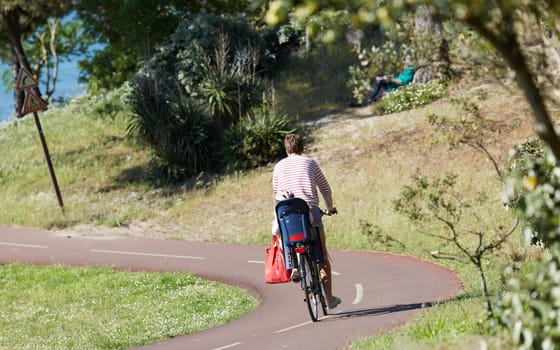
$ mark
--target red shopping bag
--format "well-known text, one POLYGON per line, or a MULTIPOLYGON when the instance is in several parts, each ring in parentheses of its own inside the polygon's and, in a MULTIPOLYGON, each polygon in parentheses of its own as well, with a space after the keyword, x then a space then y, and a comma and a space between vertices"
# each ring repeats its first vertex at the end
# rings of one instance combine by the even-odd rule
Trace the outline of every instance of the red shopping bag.
POLYGON ((284 262, 284 258, 283 253, 281 246, 277 236, 273 235, 272 245, 266 249, 265 270, 265 283, 271 284, 280 283, 285 283, 291 281, 291 270, 286 270, 284 262))

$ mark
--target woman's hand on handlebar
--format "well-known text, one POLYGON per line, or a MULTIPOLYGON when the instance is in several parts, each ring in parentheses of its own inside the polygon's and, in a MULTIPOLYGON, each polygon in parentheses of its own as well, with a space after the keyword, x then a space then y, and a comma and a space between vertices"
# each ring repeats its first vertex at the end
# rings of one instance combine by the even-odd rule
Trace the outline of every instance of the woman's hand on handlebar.
POLYGON ((332 207, 332 208, 325 210, 324 213, 325 215, 330 216, 336 214, 337 214, 337 209, 336 207, 332 207))

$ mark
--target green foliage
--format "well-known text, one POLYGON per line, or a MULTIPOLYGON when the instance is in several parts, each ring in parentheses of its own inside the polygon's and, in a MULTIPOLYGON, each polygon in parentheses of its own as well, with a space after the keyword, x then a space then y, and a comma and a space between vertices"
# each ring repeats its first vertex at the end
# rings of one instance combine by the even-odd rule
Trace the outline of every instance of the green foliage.
POLYGON ((556 349, 560 341, 560 329, 557 321, 560 316, 560 262, 558 258, 560 254, 557 245, 548 252, 543 253, 538 260, 539 264, 535 270, 525 274, 520 273, 517 269, 510 267, 504 272, 504 278, 507 283, 507 289, 497 305, 498 315, 497 321, 507 335, 508 340, 518 349, 556 349))
POLYGON ((151 146, 155 157, 153 164, 158 168, 164 168, 163 172, 155 170, 154 174, 165 175, 162 180, 169 181, 176 181, 186 176, 195 175, 208 169, 213 159, 212 152, 214 126, 201 109, 197 103, 184 96, 171 95, 167 86, 159 80, 146 77, 139 76, 131 82, 132 91, 127 98, 134 114, 130 121, 128 129, 130 135, 135 135, 151 146))
POLYGON ((237 53, 236 60, 231 64, 226 64, 224 60, 227 53, 227 47, 222 47, 222 52, 217 53, 220 61, 224 62, 222 66, 212 67, 214 66, 207 67, 207 72, 199 85, 196 99, 201 101, 205 109, 212 119, 219 126, 220 130, 224 130, 237 122, 242 115, 246 114, 248 110, 260 104, 263 98, 265 82, 262 78, 256 76, 255 72, 247 71, 251 66, 251 60, 255 58, 247 51, 237 53))
MULTIPOLYGON (((250 48, 255 53, 256 57, 251 63, 257 65, 264 56, 264 43, 259 33, 254 30, 247 21, 241 18, 223 17, 212 15, 205 13, 200 13, 180 23, 174 33, 170 35, 165 45, 162 45, 148 62, 146 67, 146 71, 159 76, 172 77, 178 79, 187 94, 193 97, 198 96, 200 83, 207 77, 208 67, 215 67, 221 73, 225 72, 226 67, 235 67, 236 56, 250 48)), ((254 68, 251 72, 255 72, 254 68)))
POLYGON ((379 31, 370 31, 369 36, 363 40, 359 40, 354 43, 354 50, 358 63, 349 67, 350 77, 347 84, 352 90, 353 97, 360 103, 367 97, 373 88, 374 78, 381 75, 399 73, 402 69, 402 58, 407 54, 411 54, 411 40, 407 34, 407 28, 411 25, 410 18, 404 16, 403 26, 397 28, 397 30, 385 32, 379 31))
POLYGON ((395 43, 387 41, 378 47, 373 46, 369 49, 356 48, 357 59, 360 64, 349 66, 350 76, 348 84, 352 91, 353 97, 361 104, 369 95, 373 88, 373 79, 377 76, 397 72, 401 67, 397 64, 401 62, 395 49, 395 43))
POLYGON ((276 72, 274 76, 275 102, 289 115, 297 116, 305 120, 315 119, 329 110, 338 109, 342 105, 347 104, 350 92, 346 85, 349 76, 348 67, 355 59, 347 43, 340 42, 330 47, 323 44, 312 45, 309 52, 293 52, 288 59, 282 62, 282 69, 276 72))
MULTIPOLYGON (((9 40, 13 39, 20 40, 32 34, 37 28, 46 24, 48 18, 61 18, 68 14, 73 8, 73 2, 69 0, 39 0, 31 2, 23 0, 12 0, 8 1, 4 0, 1 4, 0 9, 0 13, 8 18, 16 21, 10 24, 16 24, 18 31, 15 38, 9 38, 8 24, 4 20, 0 20, 0 27, 2 30, 0 36, 1 46, 6 47, 12 44, 9 40)), ((0 57, 5 61, 11 60, 13 51, 7 50, 1 50, 0 57)), ((10 28, 11 31, 16 28, 10 28)))
POLYGON ((155 157, 150 170, 158 178, 176 181, 187 176, 192 176, 211 169, 211 165, 230 163, 231 158, 223 162, 213 150, 222 142, 231 145, 231 141, 223 140, 225 132, 232 127, 249 128, 249 134, 244 137, 244 144, 231 147, 244 147, 242 153, 249 156, 240 167, 254 167, 275 159, 277 152, 276 145, 267 141, 269 137, 268 123, 272 120, 273 127, 282 128, 275 118, 270 118, 266 113, 262 115, 252 113, 241 126, 237 127, 237 122, 253 108, 263 103, 267 83, 259 74, 259 65, 264 55, 263 41, 259 34, 244 19, 221 17, 202 13, 182 23, 168 41, 132 80, 130 93, 133 109, 139 117, 134 119, 130 126, 130 130, 151 146, 155 157), (256 142, 260 145, 257 151, 247 149, 256 142))
POLYGON ((79 62, 80 69, 87 75, 88 89, 93 92, 119 87, 137 72, 141 61, 145 59, 164 38, 173 32, 182 19, 200 10, 200 2, 181 2, 171 4, 167 1, 141 0, 130 1, 110 0, 101 2, 96 0, 86 0, 77 2, 77 15, 86 25, 86 35, 101 44, 101 48, 95 52, 91 58, 79 62))
POLYGON ((83 24, 78 20, 53 16, 49 18, 43 23, 37 23, 39 26, 35 31, 23 44, 24 51, 33 73, 40 81, 42 95, 46 96, 50 99, 56 97, 56 87, 60 76, 59 65, 73 56, 84 54, 92 43, 91 39, 83 34, 84 30, 83 24))
POLYGON ((168 88, 163 80, 146 76, 136 76, 130 83, 130 92, 126 97, 126 101, 131 107, 135 115, 131 121, 128 129, 129 135, 137 135, 142 141, 155 146, 164 134, 168 133, 174 122, 171 112, 171 104, 167 96, 168 92, 168 88))
POLYGON ((139 62, 134 53, 131 49, 113 46, 109 46, 103 50, 97 51, 92 59, 79 61, 78 65, 81 71, 86 73, 79 78, 82 83, 87 83, 87 90, 93 94, 97 94, 103 91, 117 88, 125 83, 139 68, 139 62))
POLYGON ((547 247, 537 259, 537 267, 528 273, 521 273, 515 265, 505 269, 503 278, 507 281, 507 289, 500 299, 499 312, 496 318, 497 329, 505 334, 516 347, 524 349, 554 349, 560 341, 560 331, 558 325, 558 320, 560 313, 560 230, 559 226, 560 208, 560 171, 556 164, 556 159, 541 140, 532 139, 514 147, 510 153, 509 171, 511 176, 503 193, 503 199, 506 207, 513 210, 525 224, 523 234, 525 242, 547 247))
POLYGON ((513 208, 526 224, 524 235, 525 243, 541 243, 548 247, 556 242, 560 241, 560 229, 559 225, 560 205, 560 171, 556 166, 556 161, 549 148, 544 146, 543 142, 537 139, 532 139, 513 148, 510 152, 509 172, 511 176, 503 193, 503 198, 507 208, 513 208))
POLYGON ((237 77, 229 72, 219 72, 213 71, 208 74, 206 78, 201 82, 200 89, 201 99, 206 101, 205 108, 212 117, 223 129, 237 121, 239 114, 238 108, 239 106, 237 97, 238 87, 238 81, 237 77))
POLYGON ((133 76, 141 66, 141 62, 148 60, 158 47, 165 44, 165 39, 176 30, 180 22, 202 12, 218 15, 224 14, 237 15, 241 13, 253 20, 257 17, 260 9, 250 5, 252 1, 246 0, 241 1, 219 0, 190 1, 144 0, 84 0, 76 2, 78 18, 85 23, 85 36, 99 44, 92 56, 79 62, 79 66, 84 73, 82 78, 88 82, 88 89, 95 93, 101 90, 119 87, 133 76))
POLYGON ((93 117, 106 118, 115 121, 120 114, 130 115, 130 107, 124 100, 127 93, 126 88, 122 87, 121 88, 108 91, 103 91, 98 94, 92 95, 91 94, 84 97, 82 103, 79 103, 80 107, 83 108, 84 112, 93 117))
POLYGON ((392 91, 382 98, 379 108, 386 113, 393 113, 413 109, 432 102, 444 96, 445 94, 445 83, 438 81, 431 81, 433 82, 422 84, 410 84, 392 91))
POLYGON ((354 51, 358 62, 350 67, 350 78, 347 83, 352 90, 352 96, 358 103, 362 103, 372 91, 375 77, 390 74, 396 75, 402 71, 402 60, 406 57, 411 58, 414 66, 429 62, 434 63, 434 48, 442 45, 435 40, 443 41, 443 38, 435 38, 435 35, 427 35, 415 30, 414 12, 409 9, 398 15, 398 25, 383 28, 377 27, 368 30, 365 35, 354 42, 354 51))
POLYGON ((394 201, 395 210, 405 215, 411 220, 424 221, 434 218, 446 224, 456 222, 461 219, 463 210, 469 206, 468 203, 462 200, 458 193, 454 193, 452 189, 456 185, 457 174, 447 174, 440 178, 430 179, 425 176, 412 176, 413 184, 404 186, 398 199, 394 201))
POLYGON ((201 110, 200 107, 189 100, 183 98, 173 104, 171 109, 172 119, 170 125, 165 127, 166 133, 160 138, 155 146, 154 151, 156 157, 161 160, 164 167, 176 167, 183 170, 183 175, 189 176, 198 174, 203 171, 208 170, 213 159, 213 144, 212 142, 214 129, 212 124, 201 110))
POLYGON ((454 59, 455 70, 459 73, 467 74, 475 79, 485 80, 499 78, 507 75, 507 70, 506 63, 495 48, 483 37, 475 31, 456 21, 448 21, 446 24, 447 36, 452 39, 448 41, 450 54, 454 59))
POLYGON ((243 169, 252 168, 265 165, 280 158, 284 155, 284 151, 283 140, 285 135, 296 131, 287 115, 276 112, 267 108, 257 108, 243 118, 235 125, 230 128, 225 134, 224 147, 225 162, 229 169, 243 169))
POLYGON ((507 232, 502 225, 495 227, 488 227, 480 215, 474 212, 472 208, 479 208, 482 203, 486 201, 485 196, 480 194, 474 199, 465 198, 456 188, 458 175, 452 174, 447 174, 443 177, 431 179, 424 176, 413 175, 413 184, 404 186, 398 199, 394 201, 395 210, 405 215, 410 219, 421 224, 424 229, 424 233, 438 239, 441 250, 431 250, 431 255, 438 258, 468 262, 474 265, 480 277, 481 288, 485 301, 486 310, 489 317, 494 317, 494 313, 485 268, 485 261, 489 255, 500 249, 503 244, 513 233, 517 227, 517 221, 507 232), (475 229, 470 229, 474 225, 468 219, 475 221, 475 229), (456 251, 449 251, 454 247, 456 251))

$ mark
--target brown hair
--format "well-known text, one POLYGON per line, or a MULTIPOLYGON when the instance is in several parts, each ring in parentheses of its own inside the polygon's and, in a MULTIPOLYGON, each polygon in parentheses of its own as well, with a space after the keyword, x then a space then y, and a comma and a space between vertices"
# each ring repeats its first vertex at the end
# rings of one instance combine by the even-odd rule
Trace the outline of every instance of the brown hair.
POLYGON ((287 153, 290 154, 301 154, 303 153, 304 145, 303 141, 300 135, 296 134, 289 134, 285 136, 284 143, 285 148, 287 153))

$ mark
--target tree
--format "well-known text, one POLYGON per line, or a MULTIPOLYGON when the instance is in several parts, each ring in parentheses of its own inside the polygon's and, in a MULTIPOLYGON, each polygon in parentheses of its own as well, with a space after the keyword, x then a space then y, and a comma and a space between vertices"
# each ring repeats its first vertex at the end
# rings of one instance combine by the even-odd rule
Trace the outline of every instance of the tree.
MULTIPOLYGON (((20 70, 23 67, 31 71, 27 57, 23 47, 23 40, 32 33, 41 25, 45 25, 49 17, 61 18, 71 10, 72 1, 68 0, 52 0, 32 1, 14 0, 12 1, 3 1, 0 5, 0 24, 6 36, 2 38, 8 41, 10 59, 12 63, 12 77, 14 82, 20 70)), ((14 108, 17 116, 21 117, 21 110, 24 100, 24 93, 17 91, 14 85, 14 108)), ((36 88, 36 92, 40 97, 40 90, 36 88)))
POLYGON ((85 0, 77 2, 77 15, 86 25, 87 35, 100 44, 101 48, 89 59, 79 62, 79 67, 87 77, 88 87, 93 91, 100 89, 117 87, 129 79, 139 70, 143 61, 148 60, 158 46, 164 44, 164 39, 174 32, 181 22, 202 11, 217 14, 227 13, 232 14, 239 13, 247 9, 250 1, 214 0, 177 1, 161 0, 85 0))
MULTIPOLYGON (((560 139, 554 129, 550 115, 545 105, 545 93, 536 81, 537 74, 531 67, 528 56, 522 44, 522 40, 528 17, 542 19, 544 15, 553 14, 552 23, 547 29, 557 37, 558 29, 554 24, 560 16, 560 2, 553 0, 545 0, 534 2, 518 0, 505 1, 487 0, 473 2, 466 0, 445 0, 441 1, 429 0, 386 1, 380 0, 355 0, 347 2, 332 0, 320 1, 308 0, 304 1, 275 0, 270 2, 265 19, 271 25, 281 24, 293 16, 311 23, 311 19, 318 18, 325 13, 340 12, 345 14, 351 23, 360 26, 378 24, 385 26, 393 26, 395 20, 402 11, 420 6, 428 6, 431 12, 444 19, 456 19, 471 27, 492 44, 515 74, 516 82, 522 90, 533 112, 539 137, 549 145, 556 159, 560 161, 560 139)), ((326 31, 341 31, 338 27, 322 23, 326 31)), ((558 49, 553 53, 558 55, 558 49)))
POLYGON ((175 82, 169 84, 180 86, 181 93, 199 100, 223 131, 236 122, 249 110, 262 101, 264 88, 260 75, 262 65, 267 60, 266 49, 261 35, 243 18, 213 15, 205 13, 200 13, 182 22, 175 31, 147 62, 140 75, 165 77, 175 82))
POLYGON ((44 88, 44 94, 49 100, 55 94, 58 77, 58 71, 59 63, 70 56, 84 54, 92 43, 91 39, 84 34, 82 22, 73 18, 51 18, 47 18, 47 23, 37 28, 37 29, 24 44, 27 55, 33 63, 31 67, 43 84, 44 88))
POLYGON ((448 48, 448 44, 444 36, 443 24, 440 17, 430 12, 428 6, 419 6, 416 12, 414 20, 415 37, 424 44, 424 52, 432 52, 431 57, 426 57, 430 63, 430 69, 423 74, 426 75, 422 78, 425 82, 437 78, 448 77, 450 72, 450 61, 448 48))

